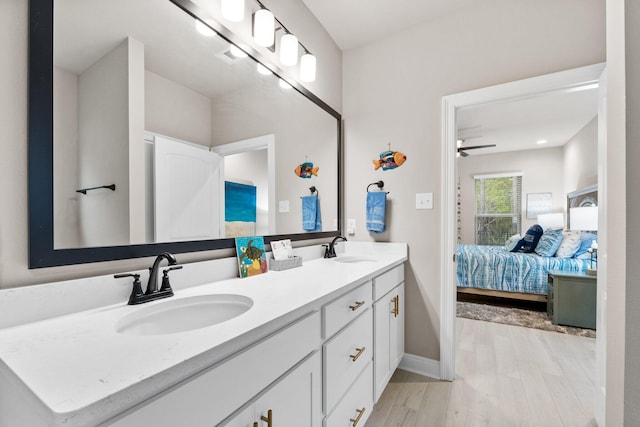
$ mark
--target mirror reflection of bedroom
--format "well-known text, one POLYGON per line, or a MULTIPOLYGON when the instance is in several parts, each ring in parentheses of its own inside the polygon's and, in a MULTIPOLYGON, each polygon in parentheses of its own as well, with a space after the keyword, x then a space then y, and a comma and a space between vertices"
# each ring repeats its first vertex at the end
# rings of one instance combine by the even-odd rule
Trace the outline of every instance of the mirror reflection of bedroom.
POLYGON ((461 109, 457 114, 458 176, 457 231, 457 311, 459 317, 503 323, 590 337, 595 337, 597 246, 597 192, 598 88, 593 88, 539 96, 461 109))

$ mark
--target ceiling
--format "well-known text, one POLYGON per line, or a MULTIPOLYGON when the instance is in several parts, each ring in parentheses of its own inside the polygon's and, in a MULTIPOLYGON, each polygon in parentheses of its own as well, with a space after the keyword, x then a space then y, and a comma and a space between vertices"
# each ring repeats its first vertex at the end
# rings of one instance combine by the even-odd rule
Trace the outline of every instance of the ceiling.
POLYGON ((463 146, 471 146, 489 144, 496 144, 496 148, 486 148, 466 151, 471 155, 490 154, 500 152, 556 147, 564 145, 597 115, 598 88, 591 88, 587 90, 572 91, 479 106, 459 111, 457 115, 458 131, 458 139, 464 140, 463 146), (538 140, 547 140, 545 144, 537 144, 538 140))
POLYGON ((478 3, 474 0, 369 0, 365 2, 353 0, 302 0, 305 4, 327 30, 341 50, 345 51, 362 45, 427 21, 439 18, 471 4, 478 3))

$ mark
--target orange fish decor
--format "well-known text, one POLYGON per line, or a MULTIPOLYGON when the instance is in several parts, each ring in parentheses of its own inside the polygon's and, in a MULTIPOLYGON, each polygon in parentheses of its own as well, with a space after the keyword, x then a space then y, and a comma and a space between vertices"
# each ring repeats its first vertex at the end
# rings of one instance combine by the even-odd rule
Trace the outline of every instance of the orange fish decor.
POLYGON ((298 177, 303 178, 310 178, 313 176, 318 176, 319 167, 314 167, 313 162, 304 162, 295 168, 294 172, 298 177))
POLYGON ((380 153, 379 159, 372 161, 374 165, 374 170, 378 170, 380 167, 384 171, 394 169, 402 165, 406 160, 407 156, 402 153, 398 151, 391 151, 389 143, 389 150, 380 153))

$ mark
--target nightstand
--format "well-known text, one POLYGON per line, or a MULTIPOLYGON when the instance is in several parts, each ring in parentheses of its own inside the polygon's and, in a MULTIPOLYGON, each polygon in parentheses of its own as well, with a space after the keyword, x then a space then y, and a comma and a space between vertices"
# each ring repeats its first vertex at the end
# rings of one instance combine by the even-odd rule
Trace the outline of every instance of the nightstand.
POLYGON ((582 272, 568 272, 552 270, 548 272, 547 312, 552 319, 554 324, 558 324, 592 329, 596 329, 596 293, 597 277, 588 275, 582 272))

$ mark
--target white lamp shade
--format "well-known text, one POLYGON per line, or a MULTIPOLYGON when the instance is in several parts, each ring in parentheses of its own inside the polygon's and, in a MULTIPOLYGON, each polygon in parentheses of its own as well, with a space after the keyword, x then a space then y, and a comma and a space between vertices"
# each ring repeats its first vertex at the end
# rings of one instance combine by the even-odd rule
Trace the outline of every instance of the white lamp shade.
POLYGON ((298 40, 296 36, 290 33, 286 33, 281 37, 280 42, 280 60, 283 65, 288 66, 293 66, 297 64, 298 58, 298 40))
POLYGON ((300 67, 299 76, 301 81, 307 82, 311 82, 315 81, 316 77, 316 57, 309 53, 305 53, 300 60, 300 67))
POLYGON ((254 13, 253 32, 253 37, 257 44, 264 47, 269 47, 274 44, 275 28, 275 21, 274 16, 268 9, 260 9, 254 13))
POLYGON ((574 230, 591 231, 598 231, 598 206, 586 206, 582 207, 570 208, 570 229, 574 230))
POLYGON ((549 214, 539 214, 537 217, 537 222, 544 230, 554 228, 564 228, 564 215, 561 213, 551 213, 549 214))
POLYGON ((229 21, 234 22, 241 22, 244 18, 244 8, 245 10, 244 0, 221 0, 221 13, 223 17, 229 21))

